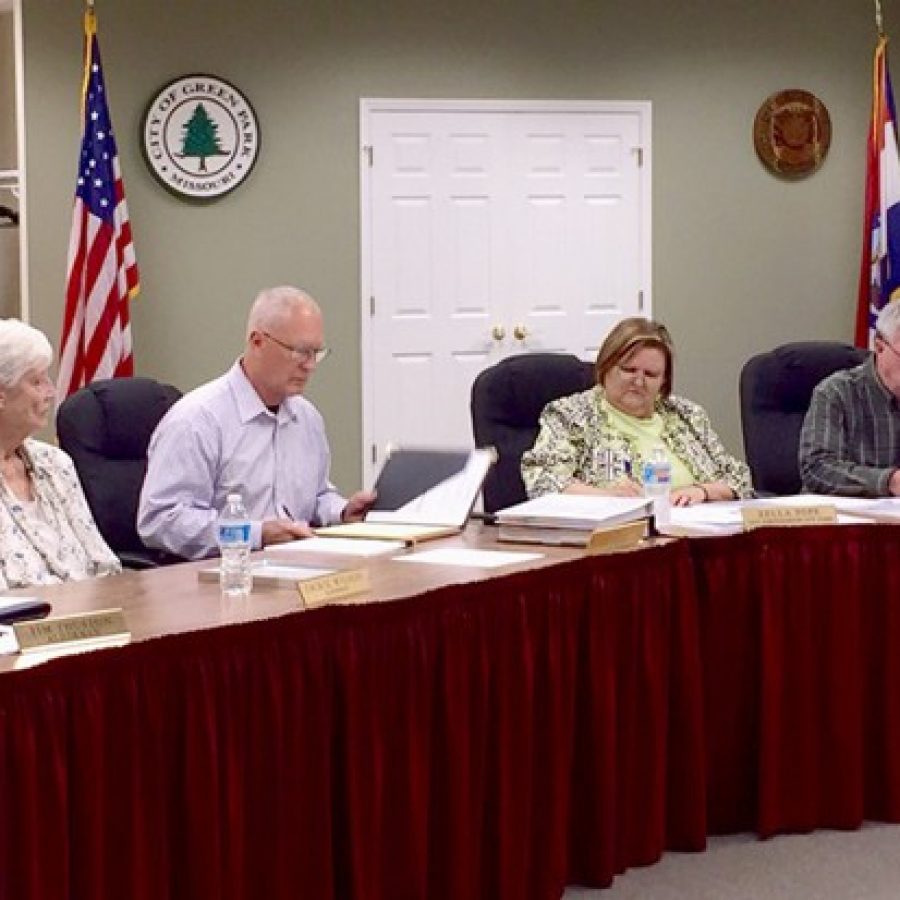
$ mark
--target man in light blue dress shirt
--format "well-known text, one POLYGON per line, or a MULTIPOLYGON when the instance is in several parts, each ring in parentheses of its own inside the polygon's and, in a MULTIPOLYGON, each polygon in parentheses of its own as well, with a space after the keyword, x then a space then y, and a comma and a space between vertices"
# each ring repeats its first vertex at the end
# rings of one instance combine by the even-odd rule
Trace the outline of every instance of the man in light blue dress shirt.
POLYGON ((314 405, 302 396, 311 374, 327 354, 321 309, 307 293, 289 286, 261 291, 249 312, 245 352, 226 374, 184 395, 159 423, 148 448, 148 469, 139 504, 137 526, 144 543, 194 560, 216 552, 216 521, 229 493, 240 492, 250 517, 253 548, 309 536, 313 526, 362 519, 374 500, 374 494, 362 491, 345 500, 329 481, 330 453, 322 417, 314 405))

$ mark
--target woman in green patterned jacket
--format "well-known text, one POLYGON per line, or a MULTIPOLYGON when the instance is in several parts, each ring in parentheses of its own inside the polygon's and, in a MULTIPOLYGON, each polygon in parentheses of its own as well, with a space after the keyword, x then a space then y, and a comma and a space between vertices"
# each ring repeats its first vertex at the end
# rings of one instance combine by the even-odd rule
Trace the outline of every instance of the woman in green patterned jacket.
POLYGON ((552 492, 630 496, 641 495, 640 475, 644 461, 655 447, 664 447, 672 466, 672 503, 681 507, 712 500, 742 499, 753 494, 749 470, 744 463, 729 455, 711 426, 707 413, 696 403, 671 394, 673 375, 673 344, 666 327, 644 318, 635 317, 622 320, 610 333, 600 349, 595 366, 596 386, 590 390, 548 403, 541 416, 540 431, 533 448, 522 456, 522 474, 530 497, 552 492))

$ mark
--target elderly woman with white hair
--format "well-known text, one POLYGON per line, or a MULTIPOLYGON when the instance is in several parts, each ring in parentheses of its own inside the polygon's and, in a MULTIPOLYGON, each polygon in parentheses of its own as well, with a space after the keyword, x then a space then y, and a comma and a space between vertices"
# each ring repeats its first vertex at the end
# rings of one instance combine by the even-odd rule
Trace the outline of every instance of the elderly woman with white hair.
POLYGON ((120 563, 97 530, 70 457, 60 449, 31 437, 46 425, 55 394, 49 374, 53 351, 46 337, 33 327, 14 319, 0 320, 0 588, 11 588, 89 578, 121 571, 120 563))

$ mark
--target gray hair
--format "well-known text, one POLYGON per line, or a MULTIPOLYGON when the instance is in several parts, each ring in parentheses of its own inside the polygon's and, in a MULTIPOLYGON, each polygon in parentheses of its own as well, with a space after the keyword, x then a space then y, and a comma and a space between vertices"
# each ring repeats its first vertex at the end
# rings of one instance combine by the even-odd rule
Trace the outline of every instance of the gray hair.
POLYGON ((46 336, 39 330, 17 319, 0 319, 0 387, 7 389, 14 387, 32 369, 49 367, 53 358, 53 350, 46 336))
POLYGON ((880 311, 877 317, 875 327, 876 332, 889 342, 895 338, 900 330, 900 299, 895 299, 888 302, 880 311))
POLYGON ((261 291, 254 300, 249 313, 247 327, 247 338, 254 331, 268 330, 275 327, 296 310, 302 308, 321 314, 321 310, 317 302, 303 290, 292 286, 279 286, 261 291))

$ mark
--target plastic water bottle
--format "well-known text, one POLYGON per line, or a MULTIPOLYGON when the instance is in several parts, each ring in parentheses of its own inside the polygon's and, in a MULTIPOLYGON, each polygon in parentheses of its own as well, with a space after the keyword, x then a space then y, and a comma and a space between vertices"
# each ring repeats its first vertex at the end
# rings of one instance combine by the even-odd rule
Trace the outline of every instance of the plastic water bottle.
POLYGON ((653 513, 657 526, 666 525, 670 522, 671 498, 671 463, 663 446, 653 447, 649 458, 645 461, 643 471, 644 496, 653 500, 653 513))
POLYGON ((234 599, 246 598, 252 589, 252 573, 250 560, 251 542, 251 524, 239 492, 227 495, 226 504, 219 518, 217 528, 217 539, 221 557, 220 564, 220 584, 223 597, 234 599))

